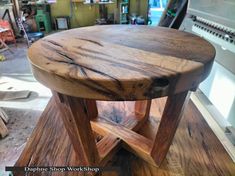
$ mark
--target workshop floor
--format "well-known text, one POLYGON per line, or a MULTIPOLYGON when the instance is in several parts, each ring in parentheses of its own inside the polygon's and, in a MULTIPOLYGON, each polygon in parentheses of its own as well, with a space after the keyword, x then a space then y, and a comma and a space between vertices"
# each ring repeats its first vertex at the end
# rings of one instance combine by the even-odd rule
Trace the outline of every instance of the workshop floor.
POLYGON ((14 53, 7 51, 3 53, 6 59, 5 61, 0 62, 0 91, 8 91, 29 90, 31 91, 30 96, 26 99, 17 100, 9 101, 0 101, 0 106, 4 109, 6 113, 9 117, 9 122, 7 125, 9 131, 9 135, 5 138, 0 141, 0 176, 7 175, 7 173, 3 174, 6 166, 12 166, 15 162, 22 150, 27 139, 30 135, 32 131, 35 126, 39 116, 46 105, 51 95, 50 90, 46 88, 37 82, 32 75, 26 54, 27 50, 27 46, 24 44, 17 44, 17 48, 15 45, 10 45, 14 53))
MULTIPOLYGON (((217 176, 224 176, 235 175, 235 165, 229 157, 219 141, 213 133, 191 101, 181 122, 175 138, 163 167, 159 168, 154 168, 148 165, 141 160, 132 157, 131 161, 127 154, 121 161, 122 165, 125 164, 125 170, 128 171, 128 166, 131 163, 135 170, 132 170, 133 175, 167 175, 171 176, 188 175, 199 175, 206 176, 210 175, 217 176)), ((0 91, 25 90, 30 90, 31 94, 29 98, 23 100, 5 101, 0 101, 0 105, 7 113, 10 119, 7 126, 10 132, 8 136, 0 141, 0 176, 9 175, 4 172, 5 166, 12 166, 18 158, 24 147, 27 140, 36 124, 41 113, 45 107, 51 95, 50 90, 44 87, 33 78, 26 55, 27 47, 23 44, 18 44, 18 47, 12 46, 14 54, 6 52, 4 55, 8 59, 0 63, 0 91)), ((158 109, 155 105, 151 109, 158 109)))

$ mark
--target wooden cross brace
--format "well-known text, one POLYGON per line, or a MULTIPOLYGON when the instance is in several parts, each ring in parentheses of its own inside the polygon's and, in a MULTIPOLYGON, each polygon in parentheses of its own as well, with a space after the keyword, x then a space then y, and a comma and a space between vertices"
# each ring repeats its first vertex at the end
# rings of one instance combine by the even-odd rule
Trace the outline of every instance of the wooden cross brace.
POLYGON ((57 107, 61 113, 61 117, 69 136, 75 151, 84 164, 88 166, 104 166, 110 160, 120 147, 123 147, 140 157, 150 164, 159 167, 166 155, 170 146, 180 120, 185 102, 188 93, 185 92, 168 97, 158 130, 155 138, 153 141, 139 134, 138 131, 148 119, 151 105, 151 100, 139 101, 135 101, 135 113, 136 119, 127 120, 124 124, 119 124, 105 118, 99 117, 99 116, 95 100, 90 100, 72 97, 55 92, 53 94, 57 107), (104 137, 96 144, 93 131, 104 137))

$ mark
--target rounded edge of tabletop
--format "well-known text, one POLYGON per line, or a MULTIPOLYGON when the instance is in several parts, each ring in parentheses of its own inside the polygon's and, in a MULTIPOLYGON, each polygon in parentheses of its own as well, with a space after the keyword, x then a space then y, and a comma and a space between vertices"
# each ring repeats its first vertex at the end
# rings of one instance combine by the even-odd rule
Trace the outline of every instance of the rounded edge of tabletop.
MULTIPOLYGON (((119 101, 126 100, 130 101, 135 100, 140 100, 151 99, 166 96, 170 94, 171 94, 169 90, 170 89, 160 91, 155 93, 150 96, 143 96, 145 95, 139 96, 130 96, 126 95, 118 97, 112 97, 112 95, 109 97, 105 96, 107 95, 89 96, 89 92, 87 93, 80 93, 76 91, 74 93, 73 89, 77 86, 75 83, 70 84, 72 79, 70 80, 63 79, 63 76, 52 72, 50 72, 46 69, 35 64, 31 58, 30 57, 30 53, 35 44, 39 42, 43 40, 43 38, 32 45, 29 49, 27 53, 27 56, 32 66, 32 70, 37 80, 49 88, 54 90, 71 96, 75 96, 83 98, 101 100, 115 100, 119 101), (41 77, 43 73, 45 77, 50 77, 50 73, 51 74, 53 78, 60 79, 62 79, 59 81, 63 81, 64 84, 67 80, 67 85, 63 86, 57 83, 53 85, 54 80, 53 79, 45 82, 41 77), (76 85, 70 90, 69 91, 65 90, 65 87, 69 87, 69 85, 73 85, 72 84, 76 85), (49 82, 50 84, 47 83, 49 82)), ((211 70, 213 63, 215 55, 215 49, 212 44, 207 41, 201 37, 193 35, 193 34, 185 32, 186 31, 178 31, 174 29, 169 29, 167 28, 165 29, 161 27, 156 27, 160 29, 176 31, 182 33, 195 37, 202 41, 208 45, 207 47, 210 48, 211 58, 207 61, 209 62, 205 63, 204 72, 201 76, 200 80, 198 81, 198 85, 195 85, 196 88, 209 74, 211 70)), ((53 34, 44 38, 44 39, 49 37, 50 38, 54 36, 56 36, 62 33, 72 32, 77 30, 79 29, 71 29, 71 30, 53 34)), ((173 93, 179 93, 184 91, 186 91, 182 89, 182 90, 173 93)), ((112 25, 112 27, 116 27, 120 25, 112 25)), ((93 28, 91 27, 86 27, 82 29, 84 30, 87 28, 93 28)), ((102 84, 105 84, 105 80, 103 80, 102 84)), ((191 87, 189 90, 194 88, 195 87, 191 87)), ((75 78, 74 81, 76 81, 75 78)))

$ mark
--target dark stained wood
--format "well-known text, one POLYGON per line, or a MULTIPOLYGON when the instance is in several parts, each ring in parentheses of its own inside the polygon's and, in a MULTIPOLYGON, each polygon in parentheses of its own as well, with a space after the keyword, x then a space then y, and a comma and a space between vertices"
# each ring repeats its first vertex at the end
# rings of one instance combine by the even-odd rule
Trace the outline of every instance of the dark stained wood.
MULTIPOLYGON (((140 158, 136 157, 128 152, 120 152, 116 154, 112 161, 111 166, 117 167, 123 164, 123 169, 124 173, 130 172, 135 176, 186 176, 190 175, 203 176, 233 176, 235 173, 235 165, 230 158, 217 138, 207 124, 200 113, 191 101, 185 109, 185 112, 167 156, 159 168, 151 166, 140 158), (124 169, 124 165, 130 167, 124 169)), ((23 152, 16 165, 27 166, 40 166, 44 165, 49 166, 64 166, 68 165, 73 166, 77 166, 82 165, 79 158, 76 154, 73 148, 70 140, 63 123, 60 119, 60 114, 54 106, 54 102, 49 104, 39 121, 32 135, 29 139, 31 145, 27 144, 23 152), (23 154, 28 154, 28 157, 22 158, 23 154)), ((165 99, 155 99, 152 103, 150 118, 143 126, 139 133, 151 139, 156 135, 156 128, 159 124, 162 113, 164 109, 165 99)), ((117 112, 122 116, 121 112, 124 111, 131 113, 129 108, 128 101, 121 106, 117 106, 122 110, 117 112)), ((98 106, 101 113, 100 116, 104 116, 109 117, 105 113, 110 113, 110 117, 113 116, 111 112, 101 108, 102 102, 98 102, 98 106)), ((102 176, 117 176, 117 172, 104 172, 102 176)), ((52 176, 64 176, 64 173, 52 173, 52 176)), ((74 176, 79 174, 70 172, 67 176, 74 176)), ((44 176, 48 176, 45 174, 39 174, 44 176)), ((15 174, 20 176, 23 174, 15 174)), ((33 175, 32 173, 28 175, 33 175)))
POLYGON ((69 136, 75 150, 77 154, 83 155, 81 159, 83 162, 84 166, 97 165, 98 165, 100 159, 99 158, 98 152, 96 146, 94 137, 91 128, 89 120, 88 105, 86 101, 87 100, 72 97, 68 96, 55 92, 53 92, 53 95, 55 99, 58 109, 61 113, 61 117, 67 130, 69 136))
POLYGON ((36 79, 48 87, 58 92, 72 96, 89 99, 102 100, 145 100, 165 96, 170 94, 177 93, 195 88, 198 84, 208 76, 212 65, 215 54, 213 46, 203 39, 197 36, 184 32, 171 29, 161 28, 156 28, 145 26, 111 25, 109 26, 97 26, 75 29, 57 34, 51 35, 33 44, 29 50, 28 54, 32 67, 33 72, 36 79))
POLYGON ((98 115, 98 111, 97 107, 96 102, 95 100, 86 100, 86 103, 87 107, 86 105, 87 109, 88 117, 91 119, 93 119, 97 117, 98 115))
POLYGON ((151 155, 158 166, 159 165, 160 165, 164 159, 168 151, 173 139, 179 123, 184 111, 184 106, 188 103, 189 95, 187 98, 188 92, 184 92, 179 94, 169 96, 166 103, 163 114, 162 115, 160 124, 156 135, 151 153, 151 155))

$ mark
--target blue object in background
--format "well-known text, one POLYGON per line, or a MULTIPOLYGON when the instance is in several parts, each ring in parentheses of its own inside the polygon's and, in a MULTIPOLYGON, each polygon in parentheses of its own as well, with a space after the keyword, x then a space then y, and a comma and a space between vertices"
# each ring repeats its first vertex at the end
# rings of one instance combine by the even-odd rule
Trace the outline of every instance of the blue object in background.
POLYGON ((151 15, 152 24, 151 25, 153 26, 157 26, 160 20, 161 16, 163 12, 164 11, 158 11, 150 9, 151 15))
POLYGON ((42 32, 34 32, 32 33, 27 33, 28 39, 32 42, 37 41, 35 40, 39 40, 39 39, 44 37, 44 33, 42 32))
POLYGON ((162 14, 167 5, 168 1, 169 0, 149 0, 149 18, 151 21, 150 25, 153 26, 157 26, 160 20, 162 14))

